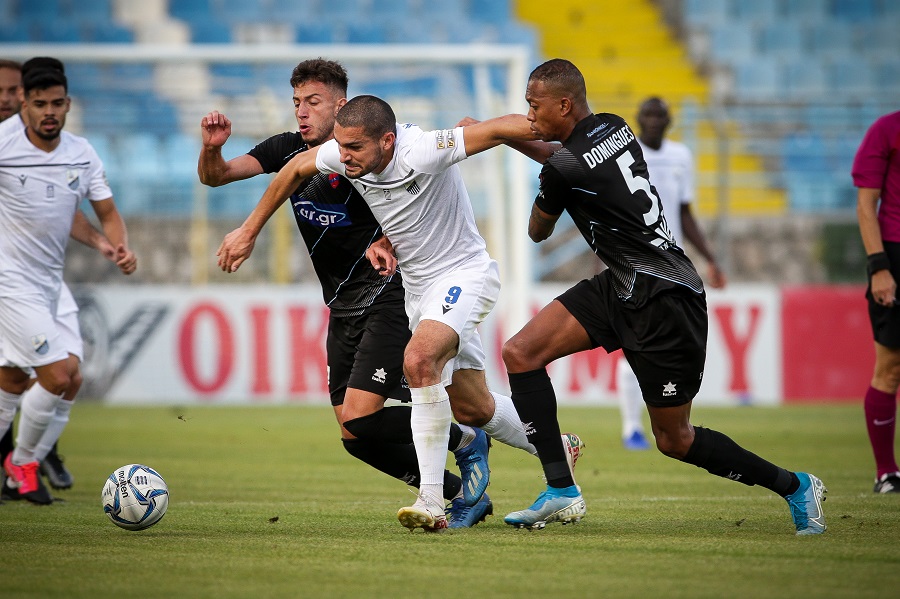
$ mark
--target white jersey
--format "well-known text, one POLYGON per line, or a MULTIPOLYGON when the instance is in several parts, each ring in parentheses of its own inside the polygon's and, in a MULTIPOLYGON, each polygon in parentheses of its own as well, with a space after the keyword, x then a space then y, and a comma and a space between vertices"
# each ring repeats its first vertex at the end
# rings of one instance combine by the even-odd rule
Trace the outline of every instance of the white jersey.
POLYGON ((0 124, 0 138, 4 137, 9 134, 18 131, 24 131, 25 125, 20 112, 19 112, 3 121, 0 124))
MULTIPOLYGON (((393 246, 403 273, 403 285, 410 293, 421 295, 437 277, 457 268, 491 262, 485 243, 477 228, 471 203, 457 163, 466 158, 462 126, 449 130, 423 131, 416 125, 398 124, 393 158, 381 174, 370 173, 358 179, 349 179, 367 203, 393 246)), ((323 172, 345 175, 337 142, 331 139, 320 147, 316 161, 317 168, 323 172)))
POLYGON ((681 205, 691 203, 695 198, 694 167, 692 152, 684 143, 664 139, 659 150, 654 150, 638 140, 648 167, 650 183, 656 188, 661 200, 666 220, 677 244, 683 247, 683 232, 681 220, 681 205))
POLYGON ((60 295, 65 254, 75 212, 84 198, 94 201, 106 200, 112 197, 100 159, 86 139, 62 131, 58 147, 49 153, 39 149, 30 142, 24 130, 0 137, 0 296, 36 294, 55 300, 60 295))

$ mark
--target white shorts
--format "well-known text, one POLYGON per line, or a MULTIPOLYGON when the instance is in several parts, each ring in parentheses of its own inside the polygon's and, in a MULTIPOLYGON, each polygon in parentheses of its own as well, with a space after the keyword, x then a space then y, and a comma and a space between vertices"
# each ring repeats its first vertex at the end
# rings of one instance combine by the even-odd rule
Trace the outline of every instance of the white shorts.
POLYGON ((421 296, 406 292, 406 309, 410 324, 410 330, 415 331, 421 320, 434 320, 450 326, 459 336, 459 349, 457 355, 445 365, 442 375, 442 384, 449 385, 454 371, 462 369, 484 370, 486 358, 477 327, 489 314, 498 300, 500 288, 499 270, 496 262, 492 260, 469 268, 461 268, 447 273, 434 280, 421 296))
POLYGON ((83 344, 78 323, 78 308, 67 286, 63 285, 57 303, 39 295, 0 297, 0 366, 15 366, 27 371, 31 367, 42 366, 67 359, 69 354, 75 355, 80 361, 83 357, 83 344))

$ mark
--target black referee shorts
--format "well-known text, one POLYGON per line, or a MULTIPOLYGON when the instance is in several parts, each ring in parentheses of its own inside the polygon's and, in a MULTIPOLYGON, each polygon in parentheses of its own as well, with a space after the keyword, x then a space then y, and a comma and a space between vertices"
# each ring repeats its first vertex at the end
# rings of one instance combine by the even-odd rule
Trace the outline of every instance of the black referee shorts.
MULTIPOLYGON (((874 340, 883 346, 894 349, 900 348, 900 304, 889 307, 878 304, 874 299, 871 292, 871 284, 866 289, 866 297, 868 301, 868 309, 874 340)), ((900 243, 883 241, 884 248, 890 262, 890 271, 895 280, 900 282, 900 243)))
POLYGON ((608 353, 620 348, 637 376, 645 403, 657 407, 668 407, 686 404, 695 397, 701 384, 705 362, 708 326, 705 295, 677 288, 656 293, 643 307, 636 308, 620 300, 612 286, 607 270, 591 279, 582 281, 557 298, 585 329, 595 347, 603 347, 608 353))
POLYGON ((332 406, 342 405, 347 387, 365 391, 406 402, 411 401, 409 389, 402 371, 404 350, 411 336, 403 299, 374 305, 364 315, 345 317, 330 316, 326 346, 329 373, 328 384, 332 406))

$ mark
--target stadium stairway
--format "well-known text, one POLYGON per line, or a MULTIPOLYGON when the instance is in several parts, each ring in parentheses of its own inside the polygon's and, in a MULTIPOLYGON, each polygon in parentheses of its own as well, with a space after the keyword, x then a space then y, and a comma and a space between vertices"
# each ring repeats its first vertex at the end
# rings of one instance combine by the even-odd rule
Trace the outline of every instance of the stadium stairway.
MULTIPOLYGON (((542 55, 547 58, 564 57, 577 64, 584 74, 593 110, 618 113, 634 124, 638 104, 647 96, 658 95, 669 101, 673 111, 673 138, 685 140, 695 151, 697 166, 697 209, 702 216, 716 216, 721 208, 716 184, 720 173, 718 132, 708 116, 710 85, 695 69, 684 46, 671 34, 657 5, 650 0, 633 0, 629 2, 602 0, 586 3, 575 0, 556 0, 551 11, 542 0, 516 0, 516 12, 521 20, 531 23, 538 29, 542 55)), ((785 212, 787 203, 785 191, 772 185, 762 158, 747 150, 747 142, 736 124, 726 122, 721 133, 727 135, 729 157, 726 171, 732 183, 726 210, 731 215, 777 215, 785 212)))

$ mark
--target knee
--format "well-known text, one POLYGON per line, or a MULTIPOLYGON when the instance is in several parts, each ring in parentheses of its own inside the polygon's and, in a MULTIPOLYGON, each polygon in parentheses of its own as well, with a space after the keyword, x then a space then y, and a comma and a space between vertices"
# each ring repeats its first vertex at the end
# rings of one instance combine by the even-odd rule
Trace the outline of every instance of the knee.
POLYGON ((72 376, 67 372, 60 369, 56 369, 45 375, 38 378, 38 381, 43 388, 50 393, 56 395, 62 395, 67 394, 72 382, 72 376))
POLYGON ((663 454, 674 459, 683 460, 690 449, 693 439, 693 435, 688 431, 680 429, 676 431, 653 430, 657 449, 663 454))
POLYGON ((514 373, 527 372, 545 366, 540 364, 536 364, 534 360, 534 352, 530 351, 527 344, 515 337, 505 342, 502 348, 502 358, 508 372, 514 373))
POLYGON ((77 394, 83 382, 83 378, 80 371, 76 371, 74 374, 70 375, 70 381, 65 395, 65 399, 69 400, 73 400, 77 394))
POLYGON ((900 386, 900 362, 892 362, 889 364, 877 364, 875 371, 874 381, 879 388, 887 388, 896 391, 900 386))
POLYGON ((426 351, 420 350, 411 350, 408 348, 404 356, 404 362, 403 367, 406 378, 411 387, 424 387, 434 383, 435 379, 440 380, 440 371, 435 357, 426 351))

